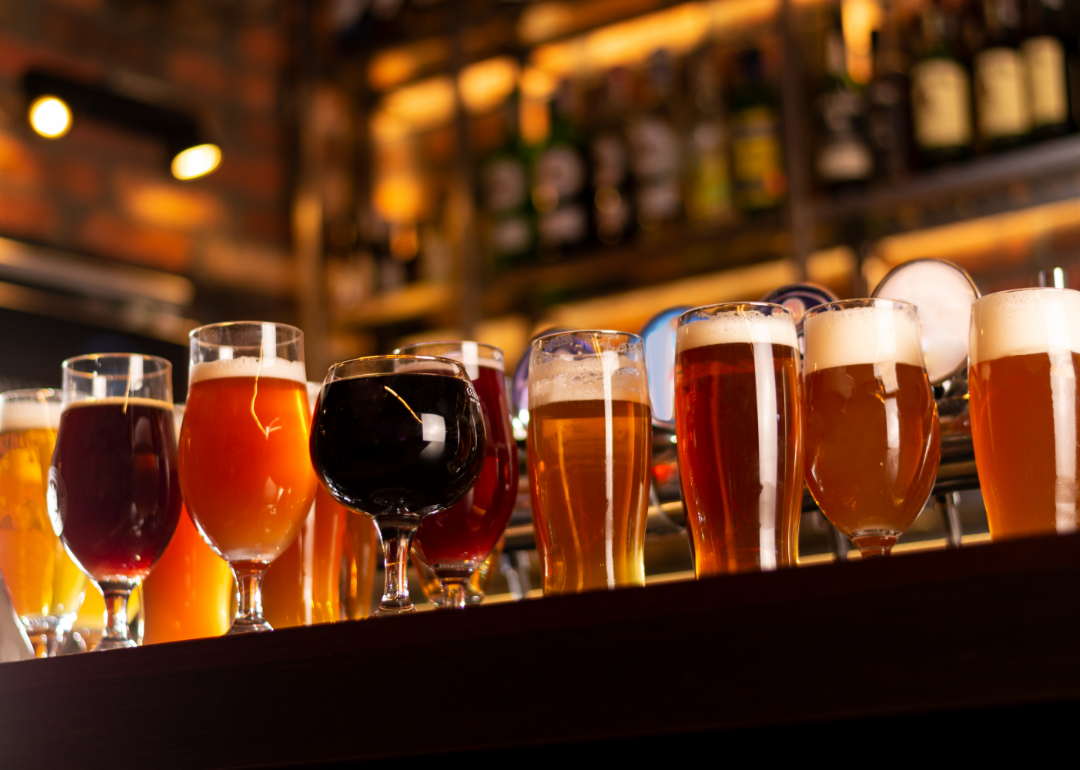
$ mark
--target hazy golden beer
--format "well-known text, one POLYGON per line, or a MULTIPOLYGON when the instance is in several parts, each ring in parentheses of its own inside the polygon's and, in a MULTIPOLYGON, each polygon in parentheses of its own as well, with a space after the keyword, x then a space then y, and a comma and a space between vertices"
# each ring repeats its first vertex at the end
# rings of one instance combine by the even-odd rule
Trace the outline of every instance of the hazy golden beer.
POLYGON ((82 601, 86 578, 66 554, 53 529, 46 505, 49 471, 62 406, 59 397, 49 390, 22 390, 0 395, 0 572, 15 611, 23 623, 40 656, 46 653, 45 637, 64 630, 76 614, 82 601))
POLYGON ((988 295, 975 302, 972 309, 969 380, 971 424, 978 472, 992 537, 996 539, 1057 532, 1066 533, 1077 530, 1077 509, 1080 504, 1080 397, 1076 386, 1080 370, 1080 291, 1047 288, 1019 290, 988 295))
POLYGON ((877 299, 844 301, 812 308, 805 317, 806 483, 822 511, 838 529, 853 540, 864 556, 885 555, 918 515, 932 490, 941 454, 937 410, 924 366, 915 306, 903 302, 877 299))
POLYGON ((780 306, 761 303, 734 303, 690 310, 680 317, 677 332, 675 387, 679 472, 691 532, 696 576, 774 569, 795 565, 803 486, 802 427, 799 354, 795 326, 790 312, 780 306))
POLYGON ((649 464, 651 456, 651 415, 641 339, 635 335, 610 332, 575 332, 544 336, 534 342, 530 351, 528 453, 534 523, 543 570, 545 594, 644 585, 643 547, 649 494, 649 464))

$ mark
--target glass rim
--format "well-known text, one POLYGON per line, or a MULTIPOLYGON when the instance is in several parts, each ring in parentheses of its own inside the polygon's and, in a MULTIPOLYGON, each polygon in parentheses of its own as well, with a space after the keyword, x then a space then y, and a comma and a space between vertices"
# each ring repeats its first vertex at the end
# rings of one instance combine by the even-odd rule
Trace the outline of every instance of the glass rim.
POLYGON ((983 301, 994 297, 998 297, 1002 295, 1026 292, 1070 292, 1080 294, 1080 291, 1067 287, 1021 287, 1023 288, 1009 289, 985 294, 978 297, 973 301, 972 306, 973 307, 983 301))
POLYGON ((871 307, 875 307, 879 304, 890 304, 895 306, 899 309, 909 308, 917 313, 917 306, 913 303, 908 301, 888 298, 866 297, 860 298, 843 299, 815 306, 806 310, 803 316, 804 323, 809 318, 827 312, 839 311, 871 307))
POLYGON ((85 371, 73 368, 73 364, 85 361, 110 360, 139 358, 159 362, 165 366, 153 371, 144 371, 140 377, 144 379, 158 377, 171 372, 172 364, 169 360, 159 356, 139 353, 96 353, 76 356, 66 359, 62 363, 62 371, 65 375, 89 378, 126 379, 130 377, 130 373, 105 373, 85 371))
POLYGON ((531 341, 530 346, 535 346, 539 343, 553 338, 565 336, 576 336, 593 334, 596 335, 608 335, 628 337, 632 338, 643 344, 645 340, 638 334, 624 331, 601 329, 573 329, 564 331, 547 333, 535 338, 531 341))
MULTIPOLYGON (((461 362, 446 358, 435 356, 423 356, 404 354, 384 354, 358 357, 335 363, 329 367, 323 381, 323 386, 336 371, 345 366, 365 362, 403 360, 425 362, 432 362, 452 365, 459 375, 469 380, 468 374, 461 362)), ((442 376, 452 376, 448 374, 444 375, 433 372, 425 372, 442 376)))
POLYGON ((222 329, 232 327, 260 327, 270 324, 279 329, 287 329, 296 333, 292 339, 276 341, 276 345, 288 344, 293 343, 305 336, 303 330, 293 325, 278 322, 241 320, 242 321, 227 321, 201 325, 189 331, 188 336, 189 340, 205 346, 238 348, 249 347, 259 347, 255 342, 249 345, 229 344, 213 342, 199 338, 199 333, 205 330, 216 329, 222 329))
POLYGON ((789 316, 794 320, 794 315, 790 309, 778 303, 759 301, 732 301, 699 306, 685 311, 678 317, 678 325, 682 326, 684 323, 683 319, 695 313, 714 310, 718 310, 722 308, 730 308, 734 309, 740 307, 766 308, 775 310, 779 310, 789 316))
POLYGON ((49 394, 46 399, 54 398, 58 400, 62 399, 61 389, 41 387, 43 388, 21 388, 0 392, 0 404, 8 400, 28 400, 40 401, 37 395, 45 392, 49 394))
POLYGON ((417 347, 443 345, 452 345, 461 346, 465 344, 470 344, 475 345, 479 348, 495 351, 499 354, 501 358, 505 359, 505 353, 502 348, 491 344, 470 340, 440 340, 436 341, 431 341, 415 343, 411 343, 397 347, 392 355, 414 355, 400 352, 402 351, 417 347))

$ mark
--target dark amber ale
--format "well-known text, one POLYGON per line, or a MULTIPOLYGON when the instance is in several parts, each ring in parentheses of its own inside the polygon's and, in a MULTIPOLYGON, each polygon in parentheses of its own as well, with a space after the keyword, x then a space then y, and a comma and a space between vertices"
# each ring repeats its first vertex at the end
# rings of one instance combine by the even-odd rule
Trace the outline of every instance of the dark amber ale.
MULTIPOLYGON (((788 331, 788 344, 773 344, 770 340, 698 345, 685 350, 681 338, 676 371, 676 413, 680 475, 691 534, 697 576, 773 569, 795 565, 803 484, 799 360, 795 346, 795 330, 789 319, 766 319, 759 321, 788 331)), ((701 320, 680 328, 680 332, 709 325, 710 320, 701 320)))

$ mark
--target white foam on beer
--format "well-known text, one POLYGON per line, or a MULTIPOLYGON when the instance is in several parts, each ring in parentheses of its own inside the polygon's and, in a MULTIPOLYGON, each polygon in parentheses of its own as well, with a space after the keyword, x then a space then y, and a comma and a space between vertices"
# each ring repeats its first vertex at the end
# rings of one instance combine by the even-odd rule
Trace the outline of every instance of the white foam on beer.
POLYGON ((894 362, 924 367, 917 322, 903 311, 898 311, 892 303, 883 302, 880 307, 860 307, 824 312, 807 317, 804 322, 806 349, 803 367, 806 373, 835 367, 894 362))
POLYGON ((704 346, 739 343, 750 344, 770 344, 778 346, 787 346, 798 349, 798 341, 794 325, 788 315, 769 315, 756 310, 749 310, 719 314, 681 326, 677 332, 677 351, 681 352, 704 346))
POLYGON ((970 342, 970 355, 972 363, 1034 353, 1063 352, 1080 353, 1080 291, 1045 289, 1032 289, 988 295, 977 302, 973 311, 970 342))
POLYGON ((0 432, 38 429, 58 429, 62 405, 59 401, 52 402, 46 401, 38 402, 22 400, 18 401, 5 401, 0 407, 0 432))
POLYGON ((609 380, 610 398, 615 400, 649 404, 647 378, 641 376, 645 366, 643 361, 634 361, 613 351, 581 358, 559 358, 540 364, 532 363, 530 367, 529 400, 530 410, 552 403, 595 400, 604 400, 607 393, 605 379, 609 380))
POLYGON ((161 400, 138 397, 113 396, 102 398, 91 398, 68 403, 63 408, 63 412, 76 408, 107 405, 122 405, 133 406, 137 405, 147 407, 167 410, 172 412, 173 404, 161 400))
POLYGON ((250 356, 192 364, 189 379, 192 385, 198 382, 215 379, 245 377, 271 378, 289 380, 302 384, 306 383, 306 373, 304 363, 277 358, 261 358, 250 356))

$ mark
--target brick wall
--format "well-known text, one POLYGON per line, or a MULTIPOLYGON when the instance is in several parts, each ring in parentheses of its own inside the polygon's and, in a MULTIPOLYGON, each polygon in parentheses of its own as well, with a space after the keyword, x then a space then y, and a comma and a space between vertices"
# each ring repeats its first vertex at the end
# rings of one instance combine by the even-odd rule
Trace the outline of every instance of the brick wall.
POLYGON ((289 162, 292 140, 285 118, 285 78, 289 65, 288 25, 283 0, 0 0, 0 235, 188 275, 200 286, 202 321, 231 312, 222 296, 250 297, 244 310, 265 308, 265 317, 287 314, 295 278, 289 250, 289 162), (179 105, 194 112, 223 153, 222 166, 207 178, 185 182, 172 179, 163 144, 77 115, 69 135, 55 141, 38 137, 28 126, 20 79, 31 66, 90 81, 112 79, 169 93, 179 105))

